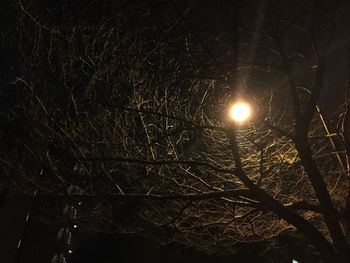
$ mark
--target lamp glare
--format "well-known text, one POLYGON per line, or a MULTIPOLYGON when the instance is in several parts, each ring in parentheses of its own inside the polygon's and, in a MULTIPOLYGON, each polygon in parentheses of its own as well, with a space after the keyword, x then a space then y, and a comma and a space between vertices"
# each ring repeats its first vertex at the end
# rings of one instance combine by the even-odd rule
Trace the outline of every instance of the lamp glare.
POLYGON ((246 121, 250 118, 251 114, 251 108, 249 104, 244 102, 238 102, 234 104, 230 110, 230 116, 232 119, 234 121, 238 123, 242 123, 246 121))

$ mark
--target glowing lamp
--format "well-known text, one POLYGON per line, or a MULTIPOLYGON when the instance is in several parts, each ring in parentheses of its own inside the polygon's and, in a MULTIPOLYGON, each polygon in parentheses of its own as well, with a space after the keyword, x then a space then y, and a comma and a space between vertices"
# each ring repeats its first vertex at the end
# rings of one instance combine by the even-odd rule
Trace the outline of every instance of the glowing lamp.
POLYGON ((240 101, 233 104, 229 112, 230 118, 234 121, 238 123, 242 123, 246 121, 251 117, 252 111, 251 107, 248 103, 240 101))

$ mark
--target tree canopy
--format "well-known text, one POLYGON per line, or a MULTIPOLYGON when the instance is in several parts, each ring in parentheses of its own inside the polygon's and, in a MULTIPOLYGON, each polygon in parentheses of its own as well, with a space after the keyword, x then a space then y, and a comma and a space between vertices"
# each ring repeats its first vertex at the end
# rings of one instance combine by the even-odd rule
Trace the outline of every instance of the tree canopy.
POLYGON ((57 217, 66 202, 80 201, 81 206, 77 220, 83 231, 97 231, 117 233, 137 233, 155 237, 161 242, 176 242, 211 252, 229 252, 246 243, 268 243, 270 248, 285 234, 304 241, 306 249, 327 262, 350 262, 349 134, 347 42, 342 33, 348 26, 343 20, 343 11, 348 5, 329 1, 176 1, 92 1, 85 5, 76 1, 64 1, 59 6, 41 1, 7 1, 7 12, 2 36, 3 56, 7 58, 3 68, 1 103, 2 141, 1 152, 2 180, 0 185, 2 193, 36 195, 36 216, 48 222, 57 223, 63 218, 57 217), (253 116, 249 122, 238 125, 228 118, 228 111, 233 102, 242 99, 253 105, 253 116), (53 209, 44 209, 49 204, 53 209))

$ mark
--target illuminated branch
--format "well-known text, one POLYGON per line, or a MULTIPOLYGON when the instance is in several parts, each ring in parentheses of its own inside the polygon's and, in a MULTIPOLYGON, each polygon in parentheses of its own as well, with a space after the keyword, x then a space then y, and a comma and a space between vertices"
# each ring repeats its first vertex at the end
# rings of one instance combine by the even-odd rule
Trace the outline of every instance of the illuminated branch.
POLYGON ((162 166, 163 165, 180 165, 182 164, 192 166, 201 166, 206 167, 214 171, 225 173, 233 174, 233 169, 225 169, 217 167, 209 163, 200 161, 184 160, 156 160, 158 161, 145 160, 129 158, 116 157, 113 157, 109 158, 90 158, 80 159, 81 161, 92 162, 111 162, 130 163, 134 163, 146 165, 162 166))
POLYGON ((60 199, 64 198, 80 199, 85 200, 92 199, 96 199, 112 201, 128 201, 143 200, 166 201, 176 200, 193 201, 198 201, 212 199, 219 199, 224 197, 228 198, 247 197, 252 197, 248 189, 239 189, 237 190, 214 191, 210 192, 201 194, 192 194, 184 195, 176 194, 172 195, 140 194, 118 194, 114 195, 112 194, 80 195, 59 195, 55 196, 43 195, 37 195, 37 198, 43 197, 44 198, 55 198, 60 199))

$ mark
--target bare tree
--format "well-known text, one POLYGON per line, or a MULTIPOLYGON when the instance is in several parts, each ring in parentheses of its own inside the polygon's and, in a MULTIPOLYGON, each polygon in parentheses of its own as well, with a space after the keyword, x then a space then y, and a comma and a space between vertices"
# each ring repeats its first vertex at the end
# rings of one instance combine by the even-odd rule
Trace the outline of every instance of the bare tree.
POLYGON ((81 6, 66 1, 63 6, 41 6, 37 3, 21 1, 8 3, 16 21, 9 26, 3 42, 15 52, 20 65, 15 85, 20 95, 1 115, 7 124, 2 135, 8 142, 2 149, 1 160, 4 178, 1 185, 2 192, 30 194, 37 190, 37 216, 53 223, 61 220, 41 207, 48 203, 59 211, 66 200, 82 200, 84 208, 78 220, 82 230, 147 234, 165 242, 178 242, 205 250, 230 252, 239 244, 250 242, 272 242, 285 233, 302 234, 308 241, 308 249, 316 251, 325 262, 349 262, 349 187, 348 88, 331 94, 329 63, 337 38, 336 15, 344 5, 336 5, 328 1, 311 1, 301 4, 271 0, 209 3, 197 3, 192 1, 163 3, 159 1, 104 3, 95 0, 80 13, 81 6), (254 104, 255 116, 248 124, 238 125, 227 118, 228 107, 236 98, 244 98, 254 104), (346 96, 336 98, 342 91, 346 96))

